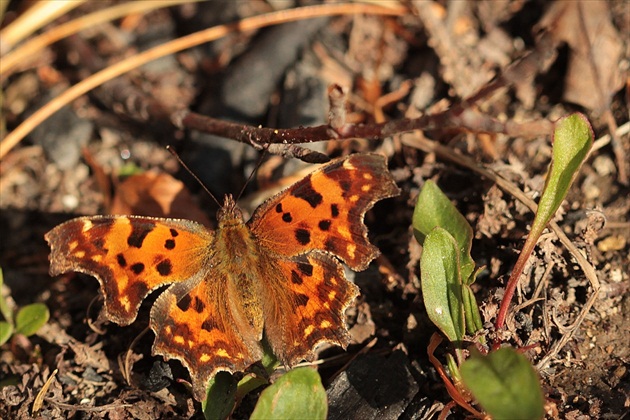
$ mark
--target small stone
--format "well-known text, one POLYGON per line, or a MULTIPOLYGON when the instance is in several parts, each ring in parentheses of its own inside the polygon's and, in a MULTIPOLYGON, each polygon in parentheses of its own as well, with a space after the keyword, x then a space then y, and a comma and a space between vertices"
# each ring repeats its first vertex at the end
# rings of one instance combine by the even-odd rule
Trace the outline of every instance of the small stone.
POLYGON ((62 202, 64 209, 71 210, 73 210, 77 208, 79 204, 79 200, 76 196, 69 194, 67 194, 62 197, 62 202))

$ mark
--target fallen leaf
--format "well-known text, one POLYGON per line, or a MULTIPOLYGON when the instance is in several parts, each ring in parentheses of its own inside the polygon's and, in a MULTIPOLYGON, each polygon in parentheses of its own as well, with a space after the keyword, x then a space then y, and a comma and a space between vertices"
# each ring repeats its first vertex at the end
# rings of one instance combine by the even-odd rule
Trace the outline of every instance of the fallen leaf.
POLYGON ((207 226, 211 226, 208 217, 197 205, 183 183, 168 174, 150 171, 141 174, 133 175, 127 178, 117 186, 110 211, 113 214, 127 214, 142 215, 158 217, 183 218, 199 222, 207 226))
POLYGON ((623 55, 623 44, 620 35, 611 22, 608 3, 603 1, 567 2, 559 1, 553 3, 538 25, 548 30, 555 41, 568 43, 571 51, 565 80, 564 99, 601 113, 609 106, 612 96, 624 86, 624 78, 619 65, 623 55), (601 94, 596 93, 595 89, 599 89, 601 94))

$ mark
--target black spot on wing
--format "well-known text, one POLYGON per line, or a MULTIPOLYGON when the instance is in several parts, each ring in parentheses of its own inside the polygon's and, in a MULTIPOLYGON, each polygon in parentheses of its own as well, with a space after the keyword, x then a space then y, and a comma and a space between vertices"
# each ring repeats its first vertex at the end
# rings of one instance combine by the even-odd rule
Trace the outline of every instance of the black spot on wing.
POLYGON ((189 295, 185 295, 184 297, 180 299, 177 303, 177 305, 182 311, 186 312, 190 307, 192 299, 191 298, 189 295))
POLYGON ((201 327, 202 329, 210 332, 211 331, 216 328, 217 328, 217 324, 211 319, 207 319, 202 323, 201 327))
POLYGON ((282 215, 282 220, 287 223, 291 223, 293 220, 291 213, 287 212, 282 215))
POLYGON ((310 237, 310 233, 307 229, 299 228, 295 230, 295 237, 298 242, 302 245, 306 245, 310 242, 311 238, 310 237))
POLYGON ((165 242, 164 247, 169 250, 171 250, 175 248, 175 240, 173 239, 167 239, 165 242))
POLYGON ((332 220, 322 220, 318 223, 318 227, 323 231, 328 231, 330 228, 332 222, 330 221, 332 220))
POLYGON ((132 265, 131 264, 130 268, 133 273, 137 275, 141 274, 144 270, 145 269, 145 265, 142 263, 136 263, 132 265))
POLYGON ((293 284, 300 285, 304 282, 303 281, 301 277, 296 271, 292 270, 291 273, 291 280, 293 284))
POLYGON ((282 203, 278 203, 275 208, 275 210, 277 213, 281 213, 283 212, 282 203))
POLYGON ((339 216, 340 212, 339 213, 339 208, 338 204, 331 204, 331 214, 332 218, 336 218, 339 216))
POLYGON ((147 222, 137 226, 132 226, 132 231, 130 235, 127 240, 129 246, 137 248, 141 248, 146 237, 155 227, 155 223, 151 222, 147 222))
POLYGON ((295 295, 295 299, 298 306, 305 306, 308 304, 309 298, 307 295, 300 293, 298 293, 295 295))
POLYGON ((127 264, 126 260, 123 255, 124 254, 120 253, 116 255, 117 263, 118 263, 120 267, 124 268, 127 264))
POLYGON ((177 230, 173 228, 171 228, 170 231, 171 236, 174 238, 178 236, 179 234, 177 230))
POLYGON ((297 264, 299 271, 310 278, 313 274, 313 267, 314 266, 309 263, 303 263, 301 262, 297 264))
POLYGON ((205 308, 205 304, 197 297, 195 297, 195 301, 194 308, 196 312, 201 313, 203 312, 205 308))
POLYGON ((171 274, 172 272, 172 264, 170 260, 169 259, 165 259, 157 264, 156 268, 158 272, 161 276, 167 276, 171 274))
POLYGON ((313 188, 311 178, 309 175, 308 177, 303 180, 303 184, 298 188, 294 189, 291 193, 291 195, 297 198, 301 199, 305 201, 313 208, 315 208, 320 205, 323 201, 322 195, 313 188))

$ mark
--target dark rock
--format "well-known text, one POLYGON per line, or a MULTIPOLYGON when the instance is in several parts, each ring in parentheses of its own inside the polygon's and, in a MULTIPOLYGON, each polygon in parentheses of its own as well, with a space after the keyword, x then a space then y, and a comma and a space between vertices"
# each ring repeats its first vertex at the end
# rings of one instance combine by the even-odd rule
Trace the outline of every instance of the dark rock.
POLYGON ((368 355, 355 361, 348 369, 338 376, 328 389, 329 409, 328 418, 332 420, 337 419, 360 419, 364 420, 375 419, 383 420, 400 418, 414 399, 419 390, 419 386, 412 374, 412 367, 403 351, 396 351, 387 357, 376 355, 368 355))

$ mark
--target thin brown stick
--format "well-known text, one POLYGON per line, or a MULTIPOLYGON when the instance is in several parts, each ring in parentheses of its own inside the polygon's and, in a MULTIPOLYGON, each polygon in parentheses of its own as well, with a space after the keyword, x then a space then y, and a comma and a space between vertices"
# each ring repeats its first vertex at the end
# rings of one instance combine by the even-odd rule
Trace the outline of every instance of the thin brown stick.
POLYGON ((102 412, 116 409, 132 407, 132 404, 124 403, 119 403, 117 402, 100 406, 91 407, 89 406, 75 405, 67 404, 54 400, 55 399, 46 398, 46 401, 60 408, 67 410, 81 411, 88 412, 102 412))
MULTIPOLYGON (((470 97, 454 105, 449 109, 443 112, 412 119, 404 118, 381 123, 355 125, 348 123, 339 114, 339 99, 331 103, 332 117, 327 125, 294 129, 276 129, 257 127, 215 119, 188 111, 182 111, 174 114, 171 119, 177 127, 193 129, 250 144, 295 144, 329 140, 355 138, 378 139, 414 130, 467 131, 479 133, 501 133, 513 136, 533 137, 543 135, 550 135, 553 131, 553 123, 544 119, 521 123, 511 121, 503 122, 477 111, 472 107, 475 103, 489 96, 497 90, 511 85, 542 66, 552 48, 549 37, 542 36, 535 49, 508 67, 501 74, 470 97)), ((338 94, 334 87, 329 92, 329 98, 337 99, 330 95, 338 94)))
POLYGON ((479 133, 499 133, 524 136, 531 135, 545 135, 551 133, 552 123, 545 120, 541 120, 529 123, 502 122, 473 110, 464 110, 460 113, 456 110, 451 109, 441 113, 426 115, 413 119, 404 118, 383 123, 365 124, 352 124, 348 123, 334 126, 330 124, 292 129, 279 129, 254 126, 217 119, 188 111, 184 111, 174 114, 172 120, 177 127, 192 129, 249 144, 293 144, 306 143, 336 139, 362 138, 375 140, 406 132, 417 130, 464 131, 471 131, 479 133))
POLYGON ((41 389, 38 393, 33 404, 32 410, 31 412, 34 417, 41 409, 44 399, 44 397, 48 391, 52 382, 55 378, 56 374, 58 373, 58 369, 54 369, 54 370, 46 381, 41 389))

